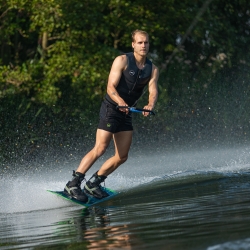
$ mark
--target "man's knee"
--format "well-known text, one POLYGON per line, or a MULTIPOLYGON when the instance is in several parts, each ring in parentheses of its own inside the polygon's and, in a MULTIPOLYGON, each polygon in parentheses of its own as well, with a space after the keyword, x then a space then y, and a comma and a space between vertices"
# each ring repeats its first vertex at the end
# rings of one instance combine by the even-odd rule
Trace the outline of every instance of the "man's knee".
POLYGON ((128 157, 128 155, 123 156, 119 157, 118 156, 118 161, 119 165, 125 163, 127 161, 128 157))
POLYGON ((96 146, 94 149, 94 151, 97 157, 100 157, 101 156, 106 152, 107 146, 103 145, 98 145, 100 146, 96 146))
POLYGON ((100 147, 102 148, 98 148, 97 153, 99 157, 103 155, 106 151, 107 148, 105 147, 100 147))

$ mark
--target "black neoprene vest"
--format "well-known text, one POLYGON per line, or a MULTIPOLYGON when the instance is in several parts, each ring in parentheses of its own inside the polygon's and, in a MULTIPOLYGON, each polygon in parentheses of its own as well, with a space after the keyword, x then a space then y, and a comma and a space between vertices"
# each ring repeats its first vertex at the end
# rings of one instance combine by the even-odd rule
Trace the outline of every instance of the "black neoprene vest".
MULTIPOLYGON (((139 99, 143 92, 144 87, 148 84, 151 78, 152 70, 152 62, 147 58, 144 66, 143 69, 139 69, 136 64, 135 58, 133 52, 126 54, 128 63, 127 68, 122 73, 121 78, 116 89, 118 93, 129 106, 135 106, 138 99, 139 99)), ((107 93, 105 98, 107 99, 107 100, 115 105, 117 105, 110 97, 107 93)))

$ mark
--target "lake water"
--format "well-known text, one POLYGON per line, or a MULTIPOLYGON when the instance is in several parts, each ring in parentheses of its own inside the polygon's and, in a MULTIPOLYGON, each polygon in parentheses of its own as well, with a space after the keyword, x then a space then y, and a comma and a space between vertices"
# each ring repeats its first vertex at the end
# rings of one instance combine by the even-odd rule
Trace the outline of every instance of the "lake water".
MULTIPOLYGON (((96 207, 87 209, 62 199, 46 191, 47 189, 56 190, 61 190, 70 177, 71 171, 76 165, 71 163, 59 169, 52 167, 30 173, 23 174, 21 170, 14 174, 1 175, 0 180, 0 249, 155 249, 205 249, 209 250, 230 249, 250 249, 250 153, 248 146, 233 148, 214 148, 195 150, 182 150, 175 152, 152 152, 145 155, 131 152, 131 158, 107 179, 106 186, 119 191, 119 196, 96 207)), ((88 178, 97 168, 97 164, 90 170, 88 178)))

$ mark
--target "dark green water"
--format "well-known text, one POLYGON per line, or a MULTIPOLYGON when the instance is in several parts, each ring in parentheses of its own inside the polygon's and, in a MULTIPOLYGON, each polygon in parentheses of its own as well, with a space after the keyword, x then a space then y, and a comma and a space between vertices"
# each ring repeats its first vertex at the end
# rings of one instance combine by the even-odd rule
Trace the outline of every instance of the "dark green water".
MULTIPOLYGON (((240 161, 238 156, 230 156, 239 161, 221 166, 211 164, 209 169, 204 162, 193 170, 190 165, 188 170, 181 171, 176 163, 176 170, 169 170, 168 163, 161 165, 163 171, 166 167, 171 174, 159 174, 156 178, 146 179, 144 175, 139 184, 129 189, 125 189, 126 184, 131 183, 131 179, 124 174, 120 178, 120 194, 110 201, 104 202, 100 206, 87 209, 67 202, 46 192, 45 188, 50 186, 57 187, 61 186, 64 182, 49 182, 45 184, 45 179, 36 185, 27 183, 25 178, 2 179, 0 186, 1 189, 13 187, 10 193, 11 199, 1 192, 0 229, 0 249, 155 249, 206 249, 210 250, 225 249, 250 249, 250 198, 249 194, 250 182, 250 166, 247 162, 249 154, 244 151, 244 162, 240 161), (31 185, 34 190, 25 192, 31 185)), ((139 173, 142 168, 138 167, 139 173)))

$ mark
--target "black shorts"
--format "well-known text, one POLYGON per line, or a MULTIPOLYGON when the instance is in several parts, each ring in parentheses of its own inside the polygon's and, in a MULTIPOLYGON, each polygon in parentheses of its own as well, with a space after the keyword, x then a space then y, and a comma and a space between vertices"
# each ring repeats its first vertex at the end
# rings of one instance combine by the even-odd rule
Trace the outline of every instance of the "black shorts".
POLYGON ((131 131, 133 130, 132 121, 132 117, 131 113, 127 114, 116 109, 116 105, 115 105, 111 103, 106 100, 105 99, 102 103, 100 110, 100 118, 98 128, 112 133, 117 133, 123 131, 131 131))

